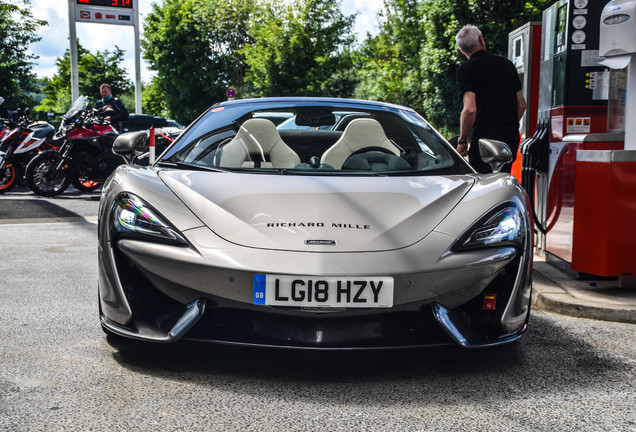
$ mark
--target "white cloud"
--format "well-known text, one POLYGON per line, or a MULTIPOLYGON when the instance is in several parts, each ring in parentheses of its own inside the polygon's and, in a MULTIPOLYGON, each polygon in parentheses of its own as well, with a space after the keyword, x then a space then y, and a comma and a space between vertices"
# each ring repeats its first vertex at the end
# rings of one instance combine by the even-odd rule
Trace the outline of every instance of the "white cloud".
POLYGON ((383 8, 383 0, 344 0, 342 3, 342 13, 348 15, 358 12, 354 29, 358 36, 358 42, 362 42, 366 37, 367 33, 376 34, 379 29, 377 13, 383 8))
MULTIPOLYGON (((52 77, 57 70, 55 62, 70 47, 69 36, 70 30, 68 16, 68 0, 31 0, 33 16, 48 21, 49 25, 41 28, 37 34, 43 38, 30 46, 31 52, 39 56, 35 61, 34 71, 38 77, 52 77)), ((125 26, 90 23, 76 23, 76 30, 77 38, 84 47, 92 52, 108 50, 112 51, 117 46, 126 52, 123 66, 129 73, 130 79, 134 79, 135 64, 134 57, 134 30, 132 26, 125 26)), ((139 0, 140 10, 140 21, 144 22, 143 17, 151 11, 152 0, 139 0)), ((148 81, 151 75, 142 59, 142 80, 148 81)))

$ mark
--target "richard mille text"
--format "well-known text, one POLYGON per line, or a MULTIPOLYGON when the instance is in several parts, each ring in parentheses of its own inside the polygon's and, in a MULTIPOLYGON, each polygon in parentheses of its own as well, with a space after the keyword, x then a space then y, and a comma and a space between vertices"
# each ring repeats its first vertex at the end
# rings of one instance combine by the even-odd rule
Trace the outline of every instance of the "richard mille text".
MULTIPOLYGON (((290 222, 278 222, 274 223, 267 223, 267 228, 274 227, 292 228, 297 227, 303 228, 310 227, 326 227, 325 223, 319 222, 309 222, 305 223, 301 222, 300 223, 290 222)), ((371 226, 367 224, 358 224, 336 223, 332 223, 331 228, 355 229, 366 230, 371 229, 371 226)))

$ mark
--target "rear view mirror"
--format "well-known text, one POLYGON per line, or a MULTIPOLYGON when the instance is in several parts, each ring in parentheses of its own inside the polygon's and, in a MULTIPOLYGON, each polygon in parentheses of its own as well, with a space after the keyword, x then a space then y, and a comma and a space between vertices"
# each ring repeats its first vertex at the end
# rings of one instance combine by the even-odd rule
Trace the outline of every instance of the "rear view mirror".
POLYGON ((319 127, 324 126, 330 126, 335 124, 336 120, 335 116, 332 111, 321 109, 312 109, 310 110, 303 110, 298 112, 296 116, 295 121, 296 125, 301 126, 319 127))

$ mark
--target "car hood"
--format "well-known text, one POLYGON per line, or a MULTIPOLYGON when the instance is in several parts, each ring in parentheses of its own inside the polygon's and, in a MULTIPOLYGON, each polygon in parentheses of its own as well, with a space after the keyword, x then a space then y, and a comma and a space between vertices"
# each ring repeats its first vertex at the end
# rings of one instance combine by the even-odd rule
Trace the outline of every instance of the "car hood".
POLYGON ((160 178, 206 226, 226 241, 252 248, 312 252, 330 252, 377 251, 399 249, 413 244, 425 237, 452 211, 476 181, 468 176, 390 177, 346 177, 197 172, 189 171, 164 170, 159 172, 160 178))

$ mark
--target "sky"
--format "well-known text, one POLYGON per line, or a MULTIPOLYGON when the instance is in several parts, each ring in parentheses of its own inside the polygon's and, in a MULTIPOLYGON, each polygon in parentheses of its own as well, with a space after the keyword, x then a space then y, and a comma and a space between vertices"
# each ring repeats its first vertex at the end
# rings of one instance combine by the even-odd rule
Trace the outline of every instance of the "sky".
MULTIPOLYGON (((41 28, 37 34, 43 38, 30 46, 30 52, 40 57, 34 61, 33 70, 38 77, 52 77, 57 70, 55 62, 69 47, 68 0, 31 0, 32 10, 35 17, 48 21, 49 25, 41 28)), ((134 80, 134 31, 132 26, 125 26, 91 23, 76 23, 77 36, 81 44, 91 52, 108 50, 112 51, 115 45, 126 52, 123 67, 127 69, 130 79, 134 80)), ((358 12, 355 27, 359 43, 363 40, 367 33, 376 34, 378 30, 377 12, 382 8, 383 0, 342 0, 342 11, 346 16, 358 12)), ((138 0, 142 32, 144 17, 152 11, 152 3, 162 4, 161 0, 138 0)), ((148 70, 142 59, 141 72, 142 81, 149 81, 153 72, 148 70)))

